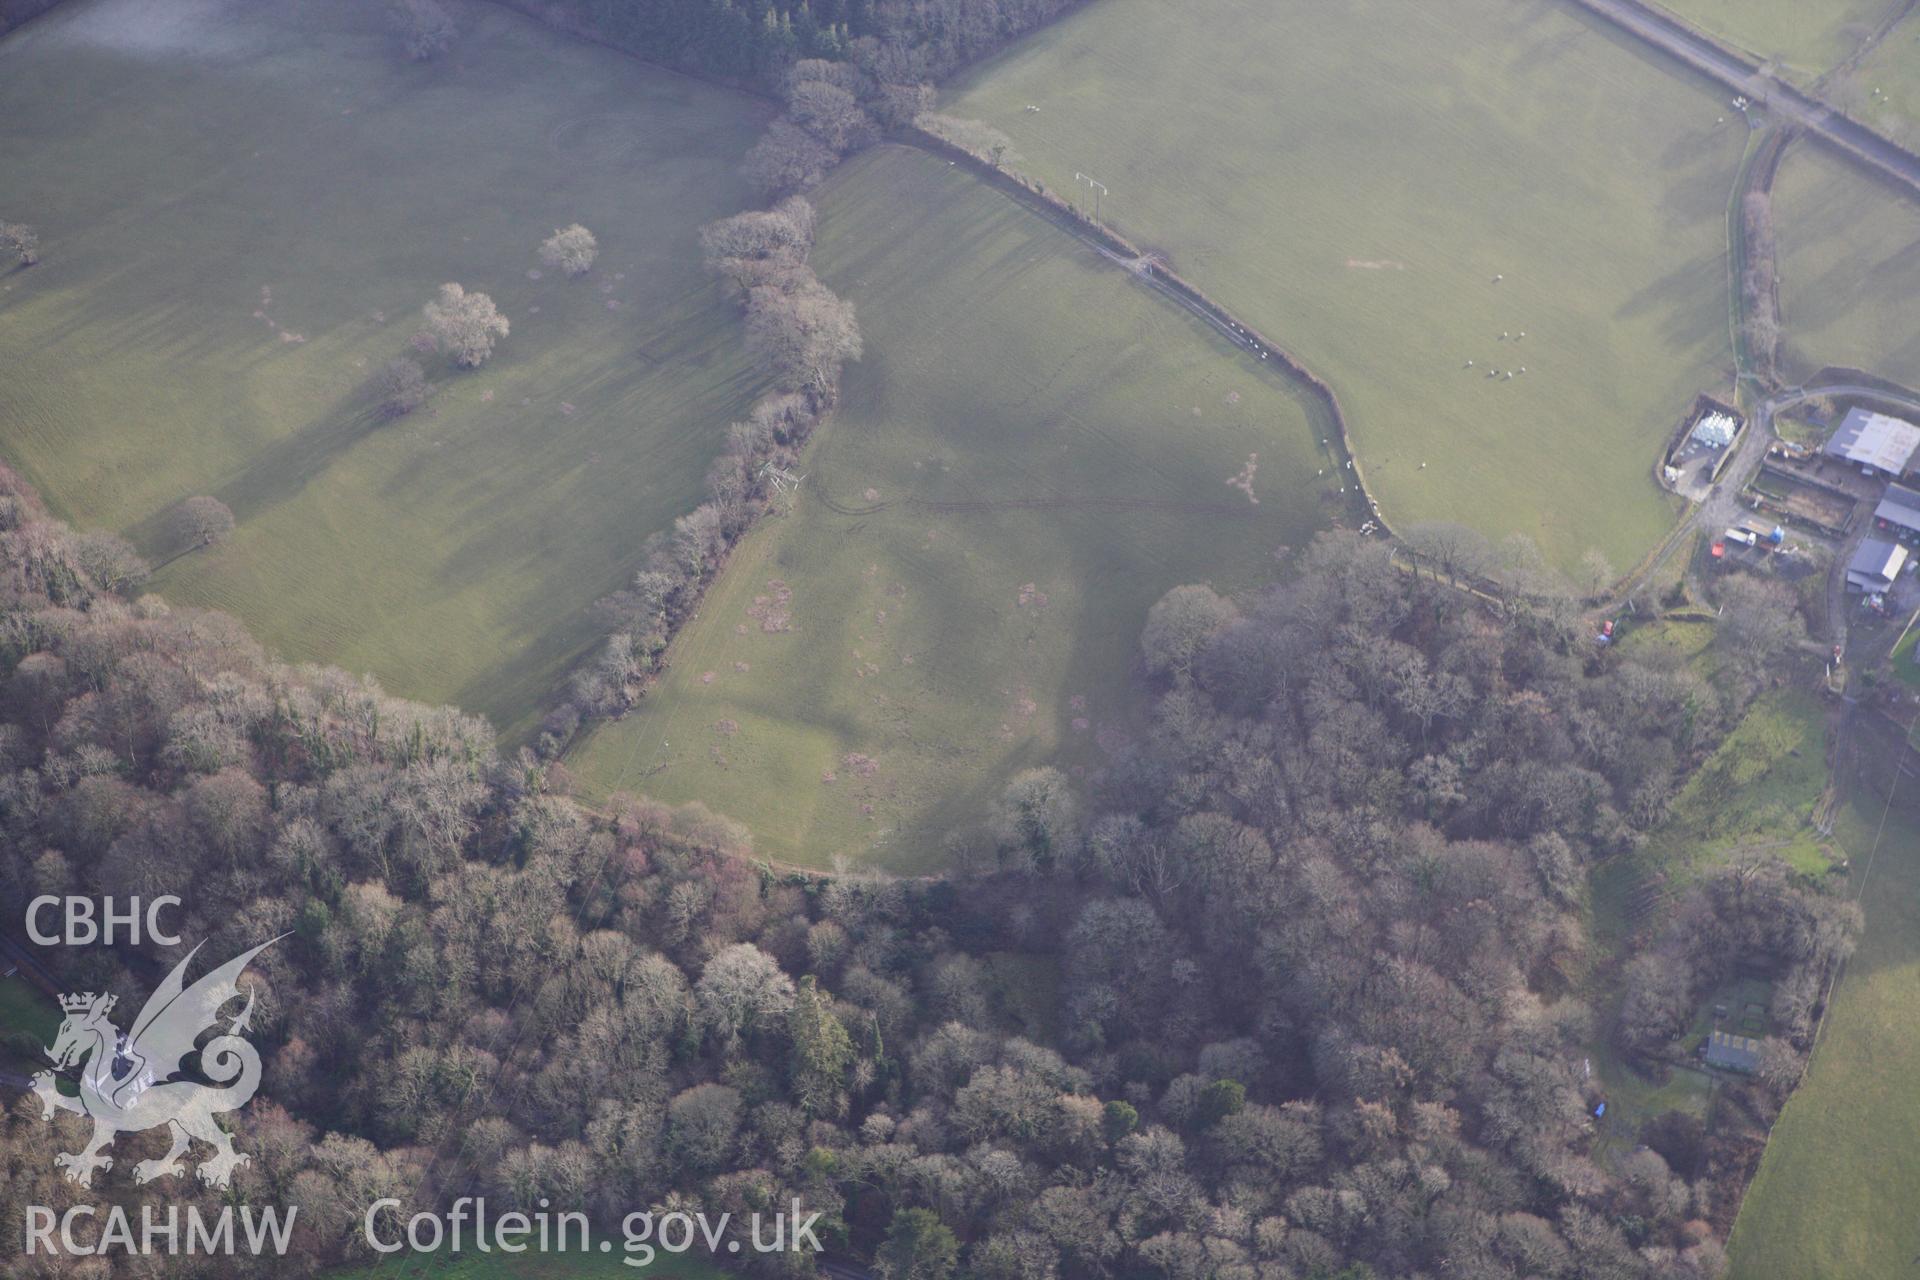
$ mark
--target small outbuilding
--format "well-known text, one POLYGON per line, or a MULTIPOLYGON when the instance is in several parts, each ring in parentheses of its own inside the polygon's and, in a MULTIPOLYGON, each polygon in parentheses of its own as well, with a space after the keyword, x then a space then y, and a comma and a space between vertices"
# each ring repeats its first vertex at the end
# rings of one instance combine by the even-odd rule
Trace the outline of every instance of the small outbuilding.
POLYGON ((1824 447, 1825 453, 1856 465, 1897 479, 1906 473, 1920 453, 1920 426, 1880 413, 1856 407, 1847 412, 1840 426, 1824 447))
POLYGON ((1761 1041, 1757 1038, 1731 1034, 1720 1030, 1714 1030, 1710 1034, 1704 1048, 1705 1061, 1711 1066, 1748 1073, 1755 1071, 1759 1062, 1761 1041))
POLYGON ((1846 584, 1848 591, 1877 594, 1890 590, 1909 560, 1908 548, 1900 544, 1873 538, 1864 540, 1847 567, 1846 584))
POLYGON ((1905 541, 1920 542, 1920 491, 1898 484, 1889 484, 1874 512, 1875 528, 1905 541))

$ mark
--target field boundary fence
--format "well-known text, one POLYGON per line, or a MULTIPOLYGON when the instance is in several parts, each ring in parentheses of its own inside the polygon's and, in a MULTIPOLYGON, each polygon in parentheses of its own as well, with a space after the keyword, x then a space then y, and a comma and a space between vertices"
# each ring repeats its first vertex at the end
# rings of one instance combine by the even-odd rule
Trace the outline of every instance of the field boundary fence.
POLYGON ((984 182, 1127 267, 1136 278, 1206 321, 1217 333, 1262 364, 1277 363, 1288 381, 1305 392, 1319 405, 1334 434, 1325 438, 1337 468, 1352 471, 1357 498, 1350 508, 1362 528, 1370 524, 1388 538, 1398 540, 1366 482, 1363 467, 1354 448, 1346 415, 1333 389, 1286 348, 1247 323, 1173 269, 1161 255, 1147 251, 1104 224, 1098 223, 1033 179, 1004 168, 923 128, 911 127, 895 135, 901 143, 965 166, 984 182))

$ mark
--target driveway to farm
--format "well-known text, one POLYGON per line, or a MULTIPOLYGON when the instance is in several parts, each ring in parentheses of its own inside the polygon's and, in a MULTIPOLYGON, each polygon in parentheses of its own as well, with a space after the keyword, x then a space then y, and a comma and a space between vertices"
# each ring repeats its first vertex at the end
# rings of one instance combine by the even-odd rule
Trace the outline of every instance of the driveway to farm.
MULTIPOLYGON (((1610 599, 1594 616, 1610 614, 1628 597, 1634 594, 1691 535, 1702 530, 1730 525, 1746 512, 1737 498, 1761 466, 1768 444, 1774 440, 1774 421, 1779 414, 1811 401, 1832 396, 1875 400, 1920 417, 1920 397, 1856 383, 1835 383, 1812 387, 1789 388, 1768 397, 1756 407, 1752 423, 1736 453, 1705 501, 1700 502, 1670 537, 1666 551, 1610 599)), ((1863 526, 1846 539, 1838 552, 1830 576, 1828 594, 1829 625, 1834 639, 1843 645, 1847 636, 1845 598, 1841 586, 1846 562, 1864 532, 1863 526)))
POLYGON ((1678 60, 1763 105, 1845 153, 1920 193, 1920 158, 1843 115, 1818 98, 1781 81, 1687 25, 1636 0, 1576 0, 1583 7, 1678 60))

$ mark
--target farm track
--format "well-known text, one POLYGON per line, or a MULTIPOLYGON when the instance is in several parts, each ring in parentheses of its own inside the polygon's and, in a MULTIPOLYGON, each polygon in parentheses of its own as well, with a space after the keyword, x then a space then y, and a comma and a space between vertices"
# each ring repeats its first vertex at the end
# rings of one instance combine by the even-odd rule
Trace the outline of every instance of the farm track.
POLYGON ((1636 0, 1571 0, 1584 9, 1657 50, 1761 104, 1843 154, 1916 193, 1920 193, 1920 157, 1848 117, 1818 97, 1775 78, 1746 57, 1678 19, 1636 0))
MULTIPOLYGON (((1706 500, 1695 504, 1668 539, 1665 552, 1654 558, 1644 569, 1614 591, 1592 615, 1596 618, 1618 610, 1690 535, 1723 524, 1730 524, 1746 513, 1737 499, 1764 460, 1767 444, 1773 439, 1776 416, 1807 402, 1834 396, 1876 401, 1920 416, 1920 395, 1896 393, 1887 388, 1858 383, 1838 382, 1811 387, 1787 388, 1760 402, 1735 456, 1706 500)), ((1834 573, 1829 585, 1829 621, 1834 639, 1844 643, 1846 633, 1844 604, 1838 585, 1840 574, 1834 573)), ((1865 530, 1856 530, 1836 557, 1836 565, 1843 565, 1865 530)))

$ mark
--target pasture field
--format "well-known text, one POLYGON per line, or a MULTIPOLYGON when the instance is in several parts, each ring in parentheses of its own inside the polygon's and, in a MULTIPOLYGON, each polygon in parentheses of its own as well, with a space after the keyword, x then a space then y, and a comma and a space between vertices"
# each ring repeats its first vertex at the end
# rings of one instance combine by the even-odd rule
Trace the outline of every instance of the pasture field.
POLYGON ((1760 59, 1773 59, 1788 78, 1804 84, 1827 72, 1853 53, 1869 33, 1899 5, 1899 0, 1827 0, 1823 3, 1808 3, 1804 0, 1657 0, 1661 6, 1695 26, 1760 59))
POLYGON ((1908 1275, 1920 1246, 1920 1226, 1911 1210, 1915 1188, 1920 1186, 1920 1095, 1913 1087, 1920 1065, 1920 827, 1895 808, 1882 823, 1883 801, 1866 795, 1840 812, 1835 835, 1850 855, 1866 920, 1865 933, 1835 992, 1809 1072, 1782 1111, 1728 1242, 1734 1280, 1764 1280, 1784 1276, 1815 1280, 1908 1275))
POLYGON ((0 457, 24 471, 65 519, 126 532, 156 561, 178 550, 164 519, 179 499, 208 492, 231 506, 240 523, 229 543, 172 560, 153 584, 172 601, 228 609, 282 656, 376 673, 393 693, 482 711, 513 733, 598 631, 586 609, 629 575, 642 539, 700 500, 703 470, 758 385, 739 350, 739 322, 698 266, 696 226, 749 202, 735 168, 765 119, 760 105, 554 33, 495 5, 458 4, 461 37, 442 61, 405 62, 376 5, 303 0, 73 0, 0 43, 0 204, 42 230, 43 263, 0 276, 0 457), (366 382, 385 361, 407 352, 423 303, 449 279, 491 293, 513 326, 489 365, 465 374, 423 357, 440 387, 427 408, 394 424, 379 419, 366 382), (583 281, 536 275, 539 241, 576 219, 599 235, 600 262, 583 281))
POLYGON ((1891 655, 1891 666, 1896 677, 1908 685, 1920 688, 1920 661, 1916 661, 1916 653, 1920 651, 1920 628, 1916 628, 1897 644, 1891 655))
POLYGON ((1822 842, 1811 825, 1814 806, 1827 785, 1826 708, 1814 693, 1798 687, 1763 694, 1674 799, 1672 819, 1650 840, 1644 852, 1671 868, 1700 867, 1741 848, 1763 847, 1804 872, 1817 875, 1828 869, 1822 842))
POLYGON ((1842 102, 1851 115, 1909 148, 1920 147, 1920 11, 1910 11, 1879 43, 1841 88, 1842 102))
POLYGON ((1920 321, 1916 321, 1913 299, 1920 294, 1920 201, 1859 171, 1857 167, 1816 147, 1799 143, 1783 160, 1774 185, 1784 339, 1783 364, 1787 377, 1800 379, 1827 365, 1856 368, 1912 386, 1920 386, 1920 321))
POLYGON ((1390 522, 1462 521, 1497 537, 1523 532, 1567 570, 1594 547, 1624 571, 1669 529, 1677 508, 1649 477, 1659 448, 1696 393, 1730 382, 1726 201, 1747 134, 1715 88, 1650 59, 1567 5, 1540 0, 1466 0, 1458 5, 1264 3, 1260 0, 1106 0, 1078 11, 969 74, 940 109, 984 121, 1011 135, 1015 166, 1086 207, 1093 203, 1080 171, 1106 184, 1102 216, 1301 357, 1338 392, 1370 482, 1390 522))
POLYGON ((590 794, 635 791, 675 803, 696 799, 751 828, 760 855, 823 867, 836 858, 921 872, 943 864, 943 835, 977 824, 1012 771, 1047 763, 1088 770, 1134 728, 1132 664, 1146 609, 1172 585, 1207 579, 1224 591, 1267 580, 1278 547, 1303 545, 1337 501, 1319 442, 1327 430, 1282 382, 1068 234, 937 158, 885 146, 848 163, 820 192, 820 275, 858 307, 866 356, 846 370, 841 405, 809 449, 797 502, 746 537, 700 611, 677 637, 663 681, 630 717, 599 729, 568 761, 590 794))

